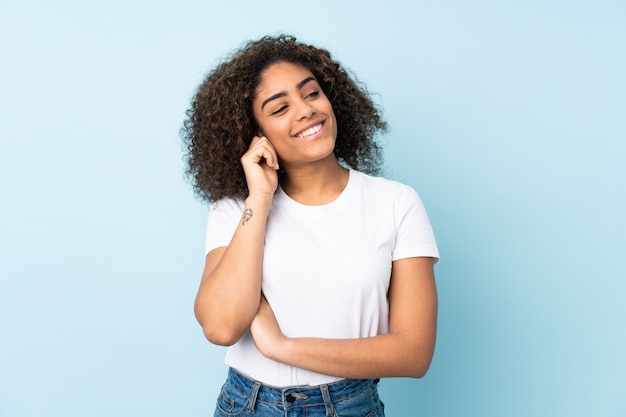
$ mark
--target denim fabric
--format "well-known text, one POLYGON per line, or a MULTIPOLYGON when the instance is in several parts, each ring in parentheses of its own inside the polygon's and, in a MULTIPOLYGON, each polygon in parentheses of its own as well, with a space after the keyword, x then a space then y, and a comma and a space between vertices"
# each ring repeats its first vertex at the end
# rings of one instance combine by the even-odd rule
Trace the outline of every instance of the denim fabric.
POLYGON ((377 386, 378 380, 369 379, 347 380, 316 386, 308 386, 278 387, 268 386, 248 378, 231 368, 227 379, 218 398, 214 417, 336 417, 384 417, 384 407, 379 398, 377 386))

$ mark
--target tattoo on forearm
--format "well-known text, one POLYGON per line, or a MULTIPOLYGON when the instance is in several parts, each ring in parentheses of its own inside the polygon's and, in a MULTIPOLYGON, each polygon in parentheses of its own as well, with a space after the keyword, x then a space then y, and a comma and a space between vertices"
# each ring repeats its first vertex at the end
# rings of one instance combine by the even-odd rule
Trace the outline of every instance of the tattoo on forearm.
POLYGON ((253 212, 252 209, 249 208, 245 210, 242 217, 242 226, 245 226, 252 217, 253 216, 253 212))

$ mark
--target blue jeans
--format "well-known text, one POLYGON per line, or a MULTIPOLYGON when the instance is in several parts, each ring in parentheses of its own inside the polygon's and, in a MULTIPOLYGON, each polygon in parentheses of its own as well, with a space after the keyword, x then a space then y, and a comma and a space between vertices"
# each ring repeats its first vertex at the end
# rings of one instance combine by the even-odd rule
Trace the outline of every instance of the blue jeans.
POLYGON ((243 375, 231 368, 226 381, 218 398, 214 417, 272 417, 276 416, 287 417, 384 417, 384 407, 378 396, 378 380, 370 379, 347 380, 316 386, 275 387, 262 384, 243 375))

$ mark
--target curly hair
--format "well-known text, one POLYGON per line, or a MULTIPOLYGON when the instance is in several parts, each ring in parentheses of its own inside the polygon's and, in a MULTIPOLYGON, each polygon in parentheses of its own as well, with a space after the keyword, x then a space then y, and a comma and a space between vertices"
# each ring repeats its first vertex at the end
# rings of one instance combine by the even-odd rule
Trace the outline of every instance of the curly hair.
POLYGON ((258 40, 249 42, 213 69, 199 86, 193 98, 181 131, 186 153, 187 173, 198 196, 210 202, 226 198, 245 198, 248 193, 247 185, 240 158, 247 151, 253 137, 259 133, 259 127, 253 113, 252 105, 263 71, 273 64, 279 62, 287 62, 303 66, 312 72, 331 104, 337 120, 337 135, 334 153, 339 161, 357 170, 374 175, 379 173, 382 162, 382 148, 375 139, 376 133, 387 131, 387 126, 365 87, 354 80, 326 50, 298 42, 293 36, 281 35, 276 37, 266 36, 258 40))

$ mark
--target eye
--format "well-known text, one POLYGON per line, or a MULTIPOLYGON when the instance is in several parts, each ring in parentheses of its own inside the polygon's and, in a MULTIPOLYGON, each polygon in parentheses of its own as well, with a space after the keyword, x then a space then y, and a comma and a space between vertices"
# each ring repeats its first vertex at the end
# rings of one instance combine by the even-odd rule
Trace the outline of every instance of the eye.
POLYGON ((270 114, 273 115, 279 114, 281 113, 285 110, 286 110, 288 106, 287 105, 283 105, 285 106, 282 106, 270 114))
POLYGON ((306 98, 315 98, 319 96, 320 92, 318 91, 314 91, 312 92, 306 96, 308 97, 306 98))

